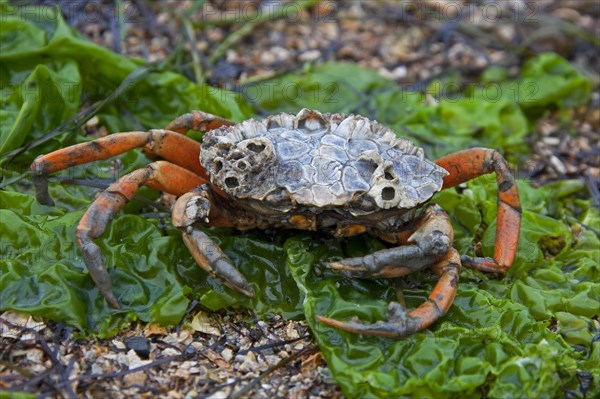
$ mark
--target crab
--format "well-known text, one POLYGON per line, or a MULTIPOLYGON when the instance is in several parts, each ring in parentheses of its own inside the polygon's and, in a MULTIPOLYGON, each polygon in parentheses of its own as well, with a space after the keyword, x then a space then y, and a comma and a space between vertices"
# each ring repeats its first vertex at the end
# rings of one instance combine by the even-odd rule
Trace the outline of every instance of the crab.
POLYGON ((172 208, 172 224, 181 231, 184 242, 196 263, 209 274, 220 279, 228 286, 250 297, 254 295, 252 287, 227 256, 203 230, 205 225, 234 227, 240 230, 275 228, 328 231, 336 238, 368 233, 390 244, 389 248, 364 256, 333 261, 328 266, 354 278, 397 278, 428 268, 440 276, 428 300, 410 312, 397 302, 389 303, 387 319, 370 324, 356 320, 342 321, 317 315, 322 323, 354 333, 400 338, 424 329, 446 314, 453 302, 462 265, 488 272, 503 273, 509 269, 516 255, 521 219, 520 201, 516 184, 505 159, 494 149, 471 148, 445 156, 433 162, 425 158, 423 150, 382 124, 358 115, 327 114, 303 108, 297 115, 282 113, 259 120, 251 119, 238 124, 208 113, 196 111, 180 116, 163 129, 112 134, 96 140, 71 146, 36 158, 31 167, 38 201, 43 204, 54 204, 48 192, 48 175, 72 166, 109 158, 136 148, 163 159, 153 162, 122 177, 97 196, 76 227, 76 238, 89 272, 100 292, 113 308, 121 306, 113 291, 108 271, 94 239, 102 234, 111 220, 143 185, 178 196, 172 208), (495 172, 498 185, 498 212, 494 258, 461 256, 453 246, 453 230, 448 216, 442 208, 427 201, 439 190, 453 187, 481 175, 495 172), (202 144, 185 136, 189 130, 205 132, 202 144))

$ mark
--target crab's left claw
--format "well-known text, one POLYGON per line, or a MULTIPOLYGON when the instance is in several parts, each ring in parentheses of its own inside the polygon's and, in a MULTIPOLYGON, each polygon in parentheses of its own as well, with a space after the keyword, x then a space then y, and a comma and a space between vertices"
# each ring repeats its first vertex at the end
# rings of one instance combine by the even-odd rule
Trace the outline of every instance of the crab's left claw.
POLYGON ((456 292, 460 269, 460 257, 456 249, 451 249, 447 256, 432 267, 436 272, 441 272, 441 276, 428 300, 415 309, 409 312, 400 304, 392 302, 388 305, 388 312, 386 320, 370 324, 364 324, 358 321, 343 322, 338 320, 317 315, 318 320, 329 325, 349 332, 393 338, 402 338, 424 329, 446 314, 453 302, 456 292))
POLYGON ((361 278, 395 278, 405 276, 423 269, 437 262, 448 254, 452 247, 453 233, 452 226, 446 213, 438 205, 430 205, 422 211, 418 219, 414 221, 414 230, 401 245, 386 249, 380 250, 362 257, 348 258, 329 263, 330 267, 340 271, 348 277, 361 278))
POLYGON ((348 277, 367 278, 395 278, 405 276, 420 270, 431 264, 430 256, 440 253, 444 254, 451 246, 451 240, 447 234, 434 230, 427 235, 428 240, 418 241, 418 244, 412 244, 381 250, 363 257, 359 257, 343 259, 339 261, 328 263, 331 268, 342 271, 342 273, 348 277))

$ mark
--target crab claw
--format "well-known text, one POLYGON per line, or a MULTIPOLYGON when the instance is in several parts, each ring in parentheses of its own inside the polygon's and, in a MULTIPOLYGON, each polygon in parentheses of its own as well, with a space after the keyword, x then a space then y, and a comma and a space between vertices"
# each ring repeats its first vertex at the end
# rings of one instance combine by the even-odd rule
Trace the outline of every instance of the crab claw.
POLYGON ((365 324, 359 321, 344 322, 334 319, 321 316, 317 316, 318 320, 326 324, 339 329, 354 333, 379 336, 391 338, 402 338, 412 334, 420 330, 422 325, 420 321, 410 316, 404 307, 400 304, 396 302, 391 302, 388 306, 388 311, 386 321, 381 321, 371 324, 365 324))
POLYGON ((348 278, 354 278, 352 277, 363 278, 368 276, 368 270, 364 264, 363 264, 355 258, 350 258, 339 261, 326 263, 326 266, 341 272, 341 274, 348 278))
POLYGON ((331 262, 327 265, 332 268, 337 270, 350 271, 366 271, 368 270, 360 258, 350 258, 342 260, 335 262, 331 262))
POLYGON ((362 262, 362 258, 348 258, 336 262, 332 262, 325 264, 331 268, 340 271, 341 274, 347 278, 372 278, 385 277, 385 272, 384 267, 375 269, 362 262))
POLYGON ((346 277, 371 278, 395 278, 404 276, 417 271, 427 266, 431 259, 425 256, 427 248, 424 250, 417 245, 404 245, 399 247, 394 247, 361 257, 349 258, 329 263, 329 267, 341 271, 346 277))
POLYGON ((186 231, 184 231, 182 237, 192 256, 196 261, 200 267, 214 277, 219 278, 229 287, 240 292, 249 297, 253 297, 254 293, 253 289, 245 278, 235 267, 233 263, 212 240, 206 234, 201 231, 191 228, 186 231))
POLYGON ((316 316, 320 321, 331 326, 350 332, 394 338, 401 338, 422 330, 428 327, 441 317, 447 313, 454 299, 460 271, 460 256, 456 250, 452 249, 445 258, 432 266, 434 270, 438 270, 441 275, 428 299, 418 307, 409 312, 399 303, 393 302, 389 303, 386 320, 370 324, 364 324, 359 321, 344 322, 321 316, 316 316))

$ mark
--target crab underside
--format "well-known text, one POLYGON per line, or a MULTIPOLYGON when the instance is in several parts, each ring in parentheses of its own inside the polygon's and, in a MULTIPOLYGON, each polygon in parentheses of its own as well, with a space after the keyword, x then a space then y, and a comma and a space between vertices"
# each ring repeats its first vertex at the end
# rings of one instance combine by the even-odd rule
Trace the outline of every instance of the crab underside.
POLYGON ((504 158, 495 149, 473 148, 451 154, 432 162, 424 158, 422 150, 378 123, 359 116, 321 113, 303 109, 296 115, 282 113, 260 121, 250 120, 237 124, 219 117, 198 111, 183 115, 163 129, 113 134, 97 140, 68 147, 37 158, 31 166, 38 200, 49 205, 53 203, 48 193, 47 175, 72 166, 109 158, 136 148, 163 159, 127 174, 111 185, 94 200, 77 226, 76 237, 90 274, 104 297, 115 308, 120 308, 99 248, 93 241, 104 232, 108 224, 143 185, 178 196, 172 214, 174 226, 181 230, 184 242, 200 267, 241 293, 252 297, 253 289, 227 256, 202 230, 203 225, 226 226, 241 229, 278 227, 308 230, 329 230, 334 236, 346 237, 367 232, 393 245, 364 257, 343 259, 329 264, 347 275, 360 278, 397 278, 429 267, 441 276, 428 300, 410 312, 395 301, 389 304, 387 320, 369 324, 353 321, 345 322, 318 315, 320 322, 351 332, 400 338, 426 328, 447 312, 455 297, 461 265, 489 272, 506 272, 514 260, 519 236, 521 213, 517 187, 504 158), (438 205, 425 203, 435 192, 492 172, 496 173, 498 185, 498 215, 494 258, 461 257, 452 246, 453 232, 448 216, 438 205), (185 136, 188 130, 205 131, 203 145, 185 136))

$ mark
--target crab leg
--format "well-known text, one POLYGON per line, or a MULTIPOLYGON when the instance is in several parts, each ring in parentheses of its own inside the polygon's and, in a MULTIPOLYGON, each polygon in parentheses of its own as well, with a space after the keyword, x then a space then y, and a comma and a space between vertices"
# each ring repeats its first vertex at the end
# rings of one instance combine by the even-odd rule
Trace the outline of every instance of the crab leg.
POLYGON ((31 168, 38 201, 46 205, 52 205, 53 201, 48 192, 48 184, 47 175, 74 166, 109 158, 136 148, 143 148, 146 152, 156 155, 193 172, 204 180, 209 180, 199 162, 200 143, 183 135, 166 130, 151 130, 147 132, 140 132, 116 133, 96 140, 67 147, 39 157, 32 163, 31 168))
POLYGON ((223 126, 231 126, 235 124, 234 122, 228 120, 205 112, 195 110, 190 113, 185 114, 180 116, 167 125, 166 129, 172 131, 184 134, 189 130, 200 131, 208 131, 216 129, 223 126))
POLYGON ((365 324, 356 321, 344 322, 334 319, 321 316, 317 316, 318 320, 329 325, 349 332, 393 338, 402 338, 424 329, 446 314, 453 302, 456 292, 460 269, 460 257, 457 251, 452 248, 446 257, 433 266, 436 270, 441 270, 441 277, 430 295, 428 300, 415 309, 409 312, 400 304, 396 302, 391 302, 388 307, 387 320, 369 324, 365 324))
POLYGON ((185 194, 178 199, 173 208, 172 215, 173 225, 182 231, 183 240, 198 265, 204 270, 213 276, 219 278, 228 286, 250 297, 254 296, 254 292, 245 278, 236 268, 230 259, 211 238, 197 227, 198 222, 210 222, 212 226, 233 226, 233 218, 223 209, 215 204, 210 185, 202 185, 185 194))
POLYGON ((351 332, 397 338, 404 337, 427 327, 446 314, 453 301, 457 286, 461 262, 457 251, 452 248, 453 230, 447 214, 438 205, 430 205, 423 211, 406 232, 374 232, 381 238, 401 245, 390 249, 382 250, 363 257, 345 259, 331 264, 333 268, 342 270, 354 277, 377 277, 392 278, 406 275, 428 266, 432 267, 441 276, 428 301, 408 313, 401 304, 393 302, 389 305, 387 319, 370 325, 355 321, 345 322, 321 316, 316 317, 321 321, 331 326, 351 332))
POLYGON ((157 161, 124 176, 111 185, 95 199, 80 221, 76 229, 77 242, 82 252, 85 263, 93 280, 94 280, 100 291, 113 308, 120 308, 117 298, 113 293, 110 278, 102 257, 100 249, 93 240, 101 235, 115 215, 133 198, 141 186, 145 185, 177 196, 181 196, 196 186, 206 183, 204 179, 190 171, 174 164, 164 161, 157 161))
POLYGON ((494 258, 472 258, 468 256, 462 256, 462 264, 466 266, 489 272, 507 272, 515 258, 517 250, 521 219, 521 208, 517 186, 506 161, 497 151, 485 148, 474 148, 450 154, 437 160, 435 163, 447 170, 450 174, 444 178, 443 189, 452 187, 482 175, 495 172, 497 177, 498 187, 498 210, 494 258))
POLYGON ((425 208, 417 220, 413 223, 412 232, 408 237, 405 232, 391 233, 393 234, 373 232, 386 241, 404 244, 399 246, 378 251, 362 257, 344 259, 330 264, 332 268, 345 271, 345 273, 353 277, 366 278, 394 278, 404 276, 432 265, 436 260, 446 255, 452 246, 453 236, 453 229, 446 213, 437 204, 425 208))

